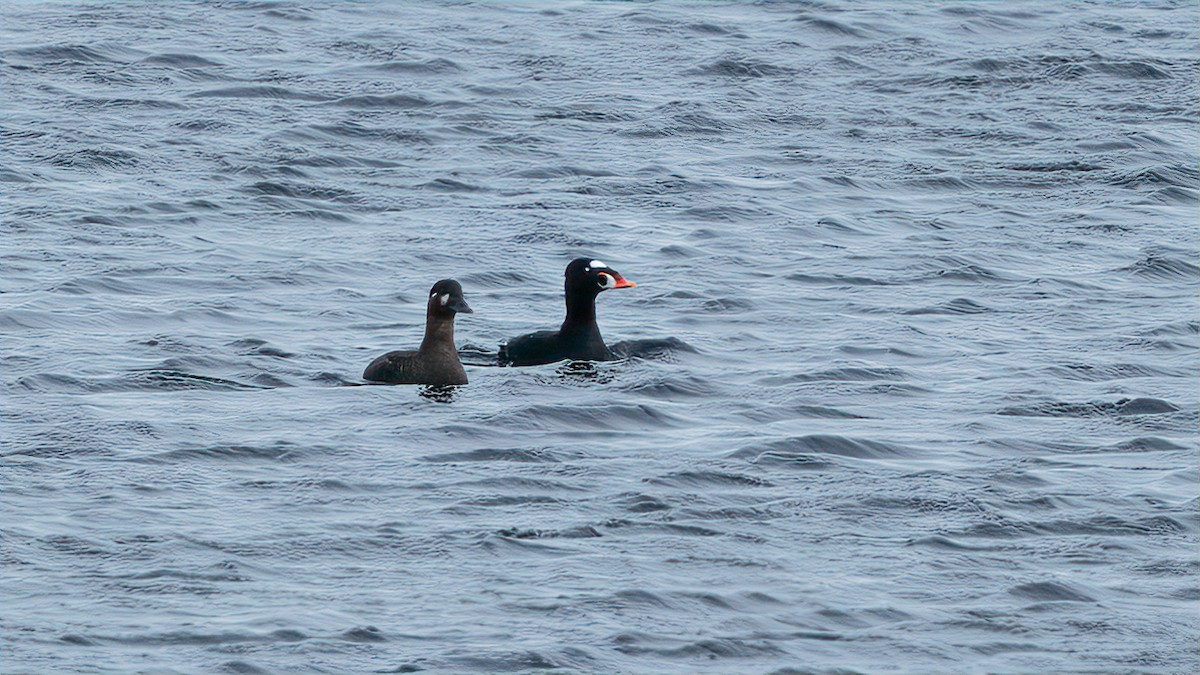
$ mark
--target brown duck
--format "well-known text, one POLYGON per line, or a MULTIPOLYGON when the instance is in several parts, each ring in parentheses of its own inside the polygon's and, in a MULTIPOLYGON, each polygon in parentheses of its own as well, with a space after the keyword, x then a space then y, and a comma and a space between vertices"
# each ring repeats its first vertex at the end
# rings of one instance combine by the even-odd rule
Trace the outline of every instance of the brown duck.
POLYGON ((474 313, 464 299, 461 285, 453 279, 443 279, 433 285, 427 304, 425 334, 421 344, 416 351, 392 351, 376 358, 364 371, 363 378, 370 381, 396 384, 463 385, 468 384, 468 378, 459 358, 454 339, 454 320, 457 313, 474 313))

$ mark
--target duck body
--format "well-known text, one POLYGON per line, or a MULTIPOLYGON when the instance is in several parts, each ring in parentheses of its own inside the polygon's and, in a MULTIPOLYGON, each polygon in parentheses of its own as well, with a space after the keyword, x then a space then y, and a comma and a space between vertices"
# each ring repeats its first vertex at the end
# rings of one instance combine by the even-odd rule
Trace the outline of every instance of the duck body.
POLYGON ((464 385, 469 382, 454 343, 454 318, 459 313, 473 313, 472 309, 466 304, 460 284, 456 281, 449 279, 439 281, 433 286, 427 305, 425 333, 423 341, 417 350, 392 351, 378 357, 369 364, 362 375, 365 380, 393 384, 455 385, 464 385))
POLYGON ((602 339, 598 329, 586 332, 569 330, 565 327, 557 331, 540 331, 511 339, 503 346, 501 356, 509 364, 518 366, 543 364, 567 360, 609 361, 614 358, 602 339))
POLYGON ((606 361, 615 359, 603 339, 596 321, 595 301, 600 292, 614 288, 625 288, 637 286, 600 261, 581 258, 571 262, 565 270, 564 293, 566 304, 566 316, 559 330, 535 332, 510 339, 500 347, 500 362, 505 365, 523 366, 544 364, 567 360, 606 361))
POLYGON ((376 382, 395 384, 453 385, 468 385, 468 377, 455 351, 452 359, 447 355, 423 353, 419 350, 390 351, 370 363, 363 374, 363 379, 376 382))

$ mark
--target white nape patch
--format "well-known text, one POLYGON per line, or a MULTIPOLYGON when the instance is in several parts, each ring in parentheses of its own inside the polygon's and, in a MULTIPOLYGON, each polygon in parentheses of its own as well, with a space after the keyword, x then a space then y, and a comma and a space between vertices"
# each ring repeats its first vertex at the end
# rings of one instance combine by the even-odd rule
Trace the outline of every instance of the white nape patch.
POLYGON ((442 294, 439 299, 439 303, 443 306, 447 305, 450 297, 449 294, 442 294))
POLYGON ((606 268, 608 267, 604 262, 597 260, 593 260, 589 262, 591 268, 606 268))

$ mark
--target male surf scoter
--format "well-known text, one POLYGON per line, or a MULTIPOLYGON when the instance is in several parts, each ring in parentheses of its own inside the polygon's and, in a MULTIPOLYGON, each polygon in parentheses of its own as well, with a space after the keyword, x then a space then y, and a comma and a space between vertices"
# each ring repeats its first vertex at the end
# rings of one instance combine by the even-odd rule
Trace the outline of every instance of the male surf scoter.
POLYGON ((398 384, 452 385, 464 385, 469 382, 457 352, 454 339, 454 321, 457 313, 473 313, 464 298, 461 285, 453 279, 444 279, 433 285, 427 304, 425 334, 420 347, 415 351, 393 351, 376 358, 364 371, 363 378, 371 381, 398 384))
POLYGON ((579 258, 568 264, 565 271, 565 284, 566 318, 558 331, 540 331, 511 339, 500 347, 500 364, 521 366, 551 363, 566 359, 600 361, 612 360, 614 357, 604 342, 596 322, 595 303, 598 293, 609 289, 636 287, 635 283, 625 279, 615 270, 598 260, 579 258))

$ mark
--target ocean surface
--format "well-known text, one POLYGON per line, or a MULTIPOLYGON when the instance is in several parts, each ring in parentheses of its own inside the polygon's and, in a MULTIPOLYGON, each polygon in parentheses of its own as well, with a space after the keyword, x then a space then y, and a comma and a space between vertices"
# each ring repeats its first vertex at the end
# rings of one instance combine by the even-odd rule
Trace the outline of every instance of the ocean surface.
POLYGON ((1200 327, 1198 246, 1200 43, 1197 2, 40 2, 0 3, 0 453, 0 673, 579 673, 682 674, 1195 673, 1200 667, 1200 327), (607 341, 658 340, 661 348, 610 363, 496 367, 500 341, 562 320, 562 268, 578 255, 601 259, 639 285, 599 297, 600 324, 607 341), (446 276, 461 280, 474 311, 457 322, 471 384, 454 390, 364 385, 359 375, 374 356, 420 342, 428 287, 446 276))

